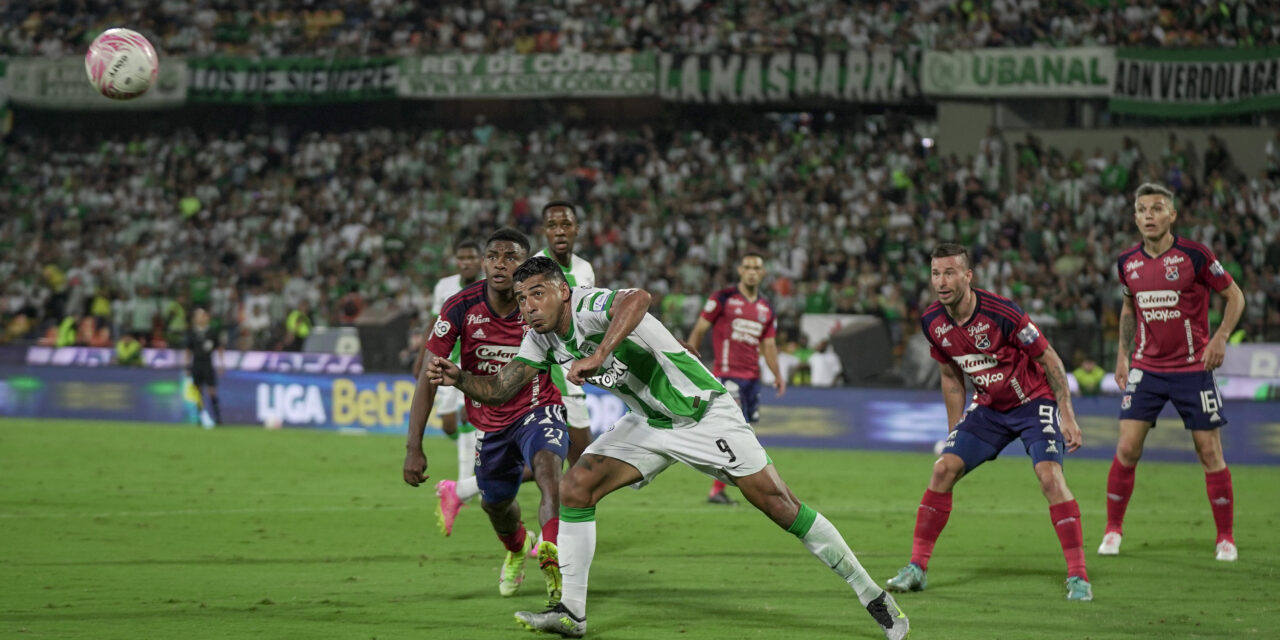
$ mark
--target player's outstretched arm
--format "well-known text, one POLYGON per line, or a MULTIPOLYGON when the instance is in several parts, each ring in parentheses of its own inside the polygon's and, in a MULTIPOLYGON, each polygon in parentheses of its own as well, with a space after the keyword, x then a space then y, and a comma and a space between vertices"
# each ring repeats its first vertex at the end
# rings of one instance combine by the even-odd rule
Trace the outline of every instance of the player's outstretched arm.
POLYGON ((403 468, 405 482, 416 487, 429 477, 426 473, 428 462, 422 447, 422 440, 426 425, 437 391, 437 384, 431 381, 424 371, 415 371, 417 382, 411 406, 406 447, 406 455, 403 468))
POLYGON ((705 318, 699 317, 696 322, 694 327, 688 337, 686 348, 696 355, 700 355, 697 349, 701 344, 707 332, 711 327, 711 323, 705 318))
POLYGON ((948 430, 954 430, 962 419, 966 398, 966 392, 963 373, 954 362, 939 363, 941 378, 940 384, 948 419, 948 430))
POLYGON ((1245 307, 1245 297, 1242 291, 1236 283, 1232 283, 1220 293, 1227 301, 1223 314, 1222 322, 1207 346, 1202 357, 1206 371, 1212 371, 1221 366, 1225 357, 1225 348, 1229 337, 1236 327, 1245 307))
POLYGON ((1136 315, 1132 296, 1126 294, 1122 300, 1122 306, 1119 321, 1119 338, 1115 371, 1115 382, 1122 391, 1126 388, 1130 362, 1130 357, 1134 348, 1134 342, 1136 334, 1136 315))
POLYGON ((1069 384, 1065 368, 1059 356, 1051 346, 1035 359, 1043 369, 1058 406, 1061 429, 1067 444, 1068 452, 1075 452, 1082 444, 1082 435, 1075 419, 1069 384))
POLYGON ((610 323, 596 351, 588 357, 576 361, 570 366, 566 377, 572 383, 582 385, 587 377, 594 375, 612 353, 638 326, 648 311, 651 301, 651 295, 646 291, 641 289, 617 290, 611 304, 609 312, 610 323))
POLYGON ((490 406, 502 405, 513 397, 538 374, 538 370, 518 360, 506 364, 497 374, 486 376, 476 376, 464 371, 458 371, 455 386, 471 399, 490 406))

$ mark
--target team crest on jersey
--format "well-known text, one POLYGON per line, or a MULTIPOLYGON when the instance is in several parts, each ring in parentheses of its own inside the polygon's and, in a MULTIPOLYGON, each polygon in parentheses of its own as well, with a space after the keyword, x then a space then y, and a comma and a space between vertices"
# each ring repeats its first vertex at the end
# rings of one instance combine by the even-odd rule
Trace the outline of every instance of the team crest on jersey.
POLYGON ((1166 270, 1165 274, 1166 280, 1170 281, 1174 281, 1178 280, 1179 276, 1179 268, 1176 266, 1166 266, 1166 270))
POLYGON ((451 327, 450 323, 442 317, 439 317, 434 326, 433 332, 436 337, 442 338, 450 331, 451 327))
POLYGON ((990 340, 988 338, 987 334, 978 334, 975 339, 975 346, 982 350, 988 350, 991 346, 990 340))

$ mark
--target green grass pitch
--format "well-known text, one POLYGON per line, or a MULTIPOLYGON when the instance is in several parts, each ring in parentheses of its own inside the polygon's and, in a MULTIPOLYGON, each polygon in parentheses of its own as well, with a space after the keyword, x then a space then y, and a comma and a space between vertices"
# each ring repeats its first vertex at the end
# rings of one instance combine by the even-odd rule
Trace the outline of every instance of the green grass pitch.
MULTIPOLYGON (((533 563, 522 593, 510 599, 497 595, 497 573, 503 552, 478 504, 463 510, 452 538, 435 531, 432 490, 402 484, 402 439, 241 428, 211 430, 112 423, 0 420, 0 638, 376 638, 455 639, 533 638, 512 620, 514 610, 540 608, 545 593, 533 563)), ((1280 469, 1234 466, 1239 563, 1213 561, 1214 532, 1201 472, 1196 465, 1147 463, 1140 467, 1121 557, 1100 559, 1094 552, 1103 528, 1106 462, 1069 461, 1066 475, 1082 506, 1094 603, 1064 601, 1064 561, 1026 458, 1012 455, 988 465, 959 485, 953 515, 933 558, 928 592, 898 596, 913 623, 912 638, 1277 638, 1280 629, 1280 469)), ((598 508, 598 546, 591 577, 588 636, 602 640, 673 638, 881 638, 850 590, 791 537, 749 507, 728 508, 704 504, 709 479, 675 466, 644 491, 621 490, 598 508)), ((929 474, 931 455, 774 448, 770 453, 797 495, 835 522, 874 577, 882 583, 908 560, 916 505, 929 474)), ((455 475, 454 443, 438 438, 427 441, 433 481, 455 475)), ((526 484, 521 496, 526 522, 536 527, 536 487, 526 484)))

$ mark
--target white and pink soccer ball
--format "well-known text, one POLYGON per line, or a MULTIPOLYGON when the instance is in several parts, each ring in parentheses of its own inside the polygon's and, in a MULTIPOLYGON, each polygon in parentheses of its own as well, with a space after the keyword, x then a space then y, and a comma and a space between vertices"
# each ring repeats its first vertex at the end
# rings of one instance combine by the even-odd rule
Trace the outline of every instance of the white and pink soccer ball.
POLYGON ((113 28, 102 33, 91 43, 85 58, 86 71, 90 81, 105 97, 118 100, 128 100, 140 96, 147 91, 154 82, 158 73, 158 57, 152 44, 142 35, 132 30, 121 28, 113 28))

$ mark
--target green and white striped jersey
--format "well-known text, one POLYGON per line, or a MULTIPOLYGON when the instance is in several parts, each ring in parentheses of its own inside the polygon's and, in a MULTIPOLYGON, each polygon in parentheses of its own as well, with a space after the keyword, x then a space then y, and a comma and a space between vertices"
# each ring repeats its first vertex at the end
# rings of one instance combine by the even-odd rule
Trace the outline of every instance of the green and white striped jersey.
MULTIPOLYGON (((595 287, 595 276, 593 267, 589 262, 574 254, 570 254, 571 267, 567 268, 557 262, 563 272, 570 287, 585 287, 590 288, 595 287)), ((554 261, 554 257, 548 247, 537 254, 550 258, 554 261)))
MULTIPOLYGON (((603 364, 601 371, 587 381, 616 395, 634 412, 646 417, 650 425, 657 428, 688 427, 698 422, 705 414, 712 399, 727 392, 725 388, 698 359, 691 355, 656 318, 647 313, 640 323, 603 364)), ((515 359, 540 370, 567 365, 596 351, 611 321, 609 310, 616 292, 605 289, 574 288, 568 310, 571 314, 570 332, 567 336, 526 332, 520 350, 515 359)))

